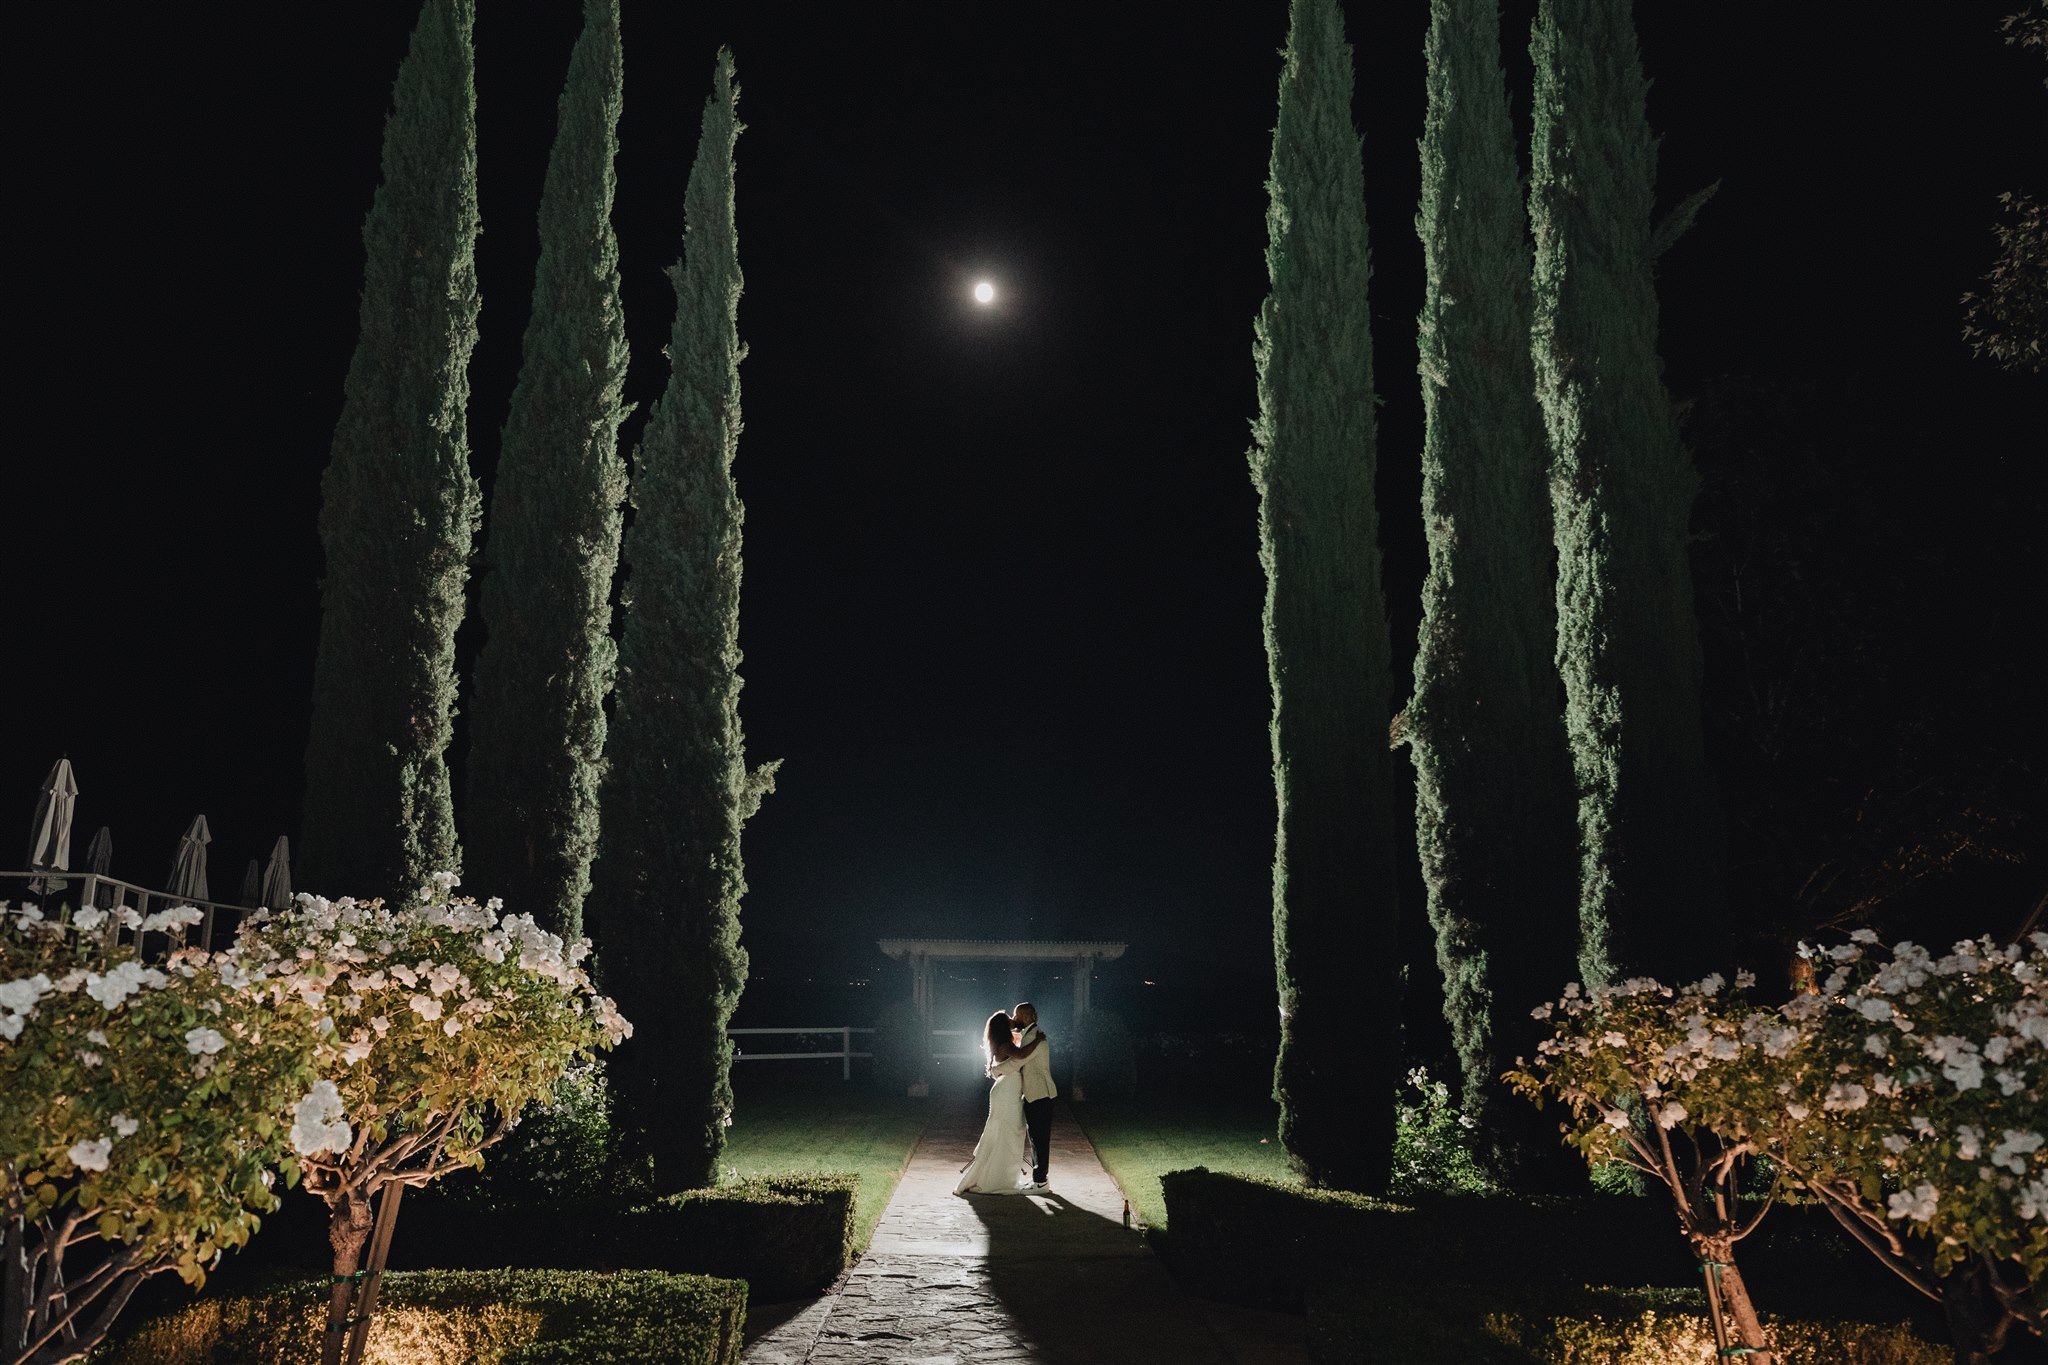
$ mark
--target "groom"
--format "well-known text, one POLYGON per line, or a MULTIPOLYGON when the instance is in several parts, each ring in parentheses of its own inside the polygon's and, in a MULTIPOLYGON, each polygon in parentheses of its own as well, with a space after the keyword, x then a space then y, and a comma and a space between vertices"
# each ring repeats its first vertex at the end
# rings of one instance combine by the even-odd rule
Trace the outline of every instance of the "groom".
POLYGON ((1038 1027, 1036 1008, 1028 1001, 1015 1006, 1010 1015, 1017 1026, 1015 1038, 1019 1047, 1027 1046, 1036 1038, 1043 1043, 1025 1059, 1021 1074, 1024 1115, 1033 1155, 1032 1190, 1048 1189, 1049 1149, 1054 1103, 1058 1093, 1050 1072, 1050 1041, 1038 1027))

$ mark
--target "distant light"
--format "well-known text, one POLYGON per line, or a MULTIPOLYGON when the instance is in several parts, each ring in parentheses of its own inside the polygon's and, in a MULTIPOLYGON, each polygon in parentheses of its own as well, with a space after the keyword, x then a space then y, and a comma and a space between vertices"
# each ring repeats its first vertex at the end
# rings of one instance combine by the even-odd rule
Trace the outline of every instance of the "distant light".
POLYGON ((1157 984, 1152 979, 1145 979, 1142 983, 1148 986, 1151 986, 1157 984))
POLYGON ((992 303, 995 296, 994 286, 989 281, 981 281, 975 285, 973 292, 975 300, 979 303, 985 305, 992 303))

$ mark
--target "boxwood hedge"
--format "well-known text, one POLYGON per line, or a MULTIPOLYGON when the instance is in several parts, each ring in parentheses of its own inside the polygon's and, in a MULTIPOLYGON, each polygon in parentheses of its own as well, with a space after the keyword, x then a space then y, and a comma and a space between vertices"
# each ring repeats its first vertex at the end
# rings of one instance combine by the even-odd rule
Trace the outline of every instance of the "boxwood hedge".
MULTIPOLYGON (((375 1365, 568 1365, 737 1365, 740 1356, 748 1287, 719 1278, 645 1271, 613 1273, 547 1270, 433 1271, 391 1272, 384 1277, 367 1357, 375 1365)), ((206 1296, 142 1326, 95 1357, 95 1365, 272 1365, 276 1362, 318 1360, 328 1287, 325 1279, 308 1279, 260 1293, 206 1296)))

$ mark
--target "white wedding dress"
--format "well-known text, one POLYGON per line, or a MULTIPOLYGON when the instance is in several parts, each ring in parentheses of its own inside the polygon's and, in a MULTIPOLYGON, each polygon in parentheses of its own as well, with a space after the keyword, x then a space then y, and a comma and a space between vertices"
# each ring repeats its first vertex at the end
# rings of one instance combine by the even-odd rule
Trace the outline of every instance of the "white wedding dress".
POLYGON ((1024 1193, 1026 1136, 1020 1072, 1025 1059, 1014 1057, 996 1064, 989 1073, 994 1079, 989 1095, 988 1117, 971 1162, 956 1185, 955 1194, 1015 1194, 1024 1193))

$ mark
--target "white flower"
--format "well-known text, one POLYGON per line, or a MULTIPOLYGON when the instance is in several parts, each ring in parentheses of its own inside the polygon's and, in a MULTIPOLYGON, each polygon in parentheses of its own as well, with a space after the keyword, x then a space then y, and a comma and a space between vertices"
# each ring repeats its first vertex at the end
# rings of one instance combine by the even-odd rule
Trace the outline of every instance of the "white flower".
POLYGON ((1911 1125, 1920 1136, 1929 1136, 1933 1134, 1934 1127, 1930 1119, 1923 1115, 1912 1115, 1909 1120, 1911 1125))
POLYGON ((17 979, 0 985, 0 1007, 12 1012, 24 1013, 34 1008, 42 996, 50 992, 52 984, 47 975, 39 973, 31 977, 17 979))
POLYGON ((443 1003, 438 998, 422 994, 414 994, 409 1001, 410 1008, 423 1019, 430 1022, 440 1018, 443 1011, 443 1003))
POLYGON ((1931 1220, 1938 1204, 1938 1192, 1932 1184, 1924 1182, 1911 1191, 1904 1191, 1890 1195, 1887 1202, 1889 1218, 1894 1220, 1909 1218, 1923 1223, 1931 1220))
POLYGON ((1894 1154, 1901 1154, 1910 1146, 1910 1139, 1901 1134, 1892 1134, 1882 1138, 1882 1144, 1886 1150, 1894 1154))
POLYGON ((1668 1129, 1687 1118, 1687 1111, 1682 1104, 1672 1101, 1661 1107, 1656 1114, 1656 1120, 1661 1128, 1668 1129))
POLYGON ((2002 1140, 1994 1147, 1990 1155, 1992 1165, 2005 1169, 2016 1175, 2025 1175, 2026 1169, 2025 1156, 2041 1148, 2044 1141, 2042 1134, 2006 1129, 2002 1140))
POLYGON ((1868 945, 1876 945, 1879 941, 1878 935, 1873 931, 1867 928, 1859 928, 1850 934, 1851 942, 1868 945))
POLYGON ((1958 1090, 1969 1090, 1981 1086, 1983 1079, 1983 1066, 1981 1058, 1973 1053, 1960 1053, 1952 1056, 1942 1067, 1942 1075, 1954 1082, 1958 1090))
POLYGON ((1602 1034, 1601 1042, 1603 1046, 1619 1049, 1626 1046, 1627 1041, 1624 1035, 1617 1031, 1609 1030, 1602 1034))
POLYGON ((445 871, 430 873, 428 880, 445 893, 452 890, 461 883, 458 875, 445 871))
POLYGON ((87 1040, 102 1047, 108 1045, 107 1035, 100 1029, 94 1028, 87 1031, 86 1035, 87 1040))
POLYGON ((85 988, 88 995, 110 1011, 119 1007, 128 996, 136 993, 146 985, 158 988, 168 985, 168 977, 158 969, 144 967, 137 961, 131 959, 122 962, 104 976, 94 973, 87 973, 85 988))
POLYGON ((1868 1093, 1863 1085, 1851 1082, 1831 1084, 1823 1103, 1823 1109, 1834 1112, 1853 1111, 1862 1108, 1868 1101, 1868 1093))
POLYGON ((107 1170, 112 1140, 105 1138, 94 1140, 82 1140, 75 1143, 68 1149, 67 1155, 74 1165, 84 1171, 97 1172, 107 1170))
POLYGON ((0 1038, 11 1042, 19 1037, 24 1027, 24 1016, 10 1013, 0 1014, 0 1038))
POLYGON ((165 932, 178 928, 197 925, 203 922, 204 914, 196 906, 182 905, 152 913, 141 920, 139 927, 142 932, 160 931, 165 932))
POLYGON ((1866 1037, 1864 1049, 1869 1054, 1880 1057, 1888 1055, 1889 1045, 1888 1040, 1881 1034, 1871 1034, 1866 1037))
POLYGON ((1718 994, 1725 984, 1725 978, 1718 973, 1712 973, 1698 983, 1698 992, 1703 996, 1712 997, 1718 994))
POLYGON ((1629 1126, 1629 1119, 1627 1114, 1619 1109, 1610 1109, 1605 1112, 1604 1119, 1607 1125, 1618 1130, 1627 1130, 1629 1126))
POLYGON ((1982 1054, 1987 1061, 1995 1064, 2004 1062, 2012 1047, 2011 1040, 2002 1035, 1995 1035, 1983 1045, 1982 1054))
POLYGON ((1864 1018, 1874 1021, 1889 1019, 1894 1011, 1889 1000, 1877 997, 1865 997, 1857 1006, 1858 1011, 1864 1018))
POLYGON ((296 1107, 291 1139, 295 1151, 304 1156, 346 1152, 352 1139, 352 1131, 344 1116, 344 1107, 337 1088, 331 1081, 321 1080, 316 1083, 296 1107))
POLYGON ((211 1027, 198 1027, 187 1031, 184 1036, 187 1048, 191 1053, 210 1055, 220 1052, 226 1045, 227 1040, 221 1033, 211 1027))
POLYGON ((73 914, 71 922, 74 928, 84 932, 90 932, 99 928, 109 917, 107 910, 92 906, 88 906, 77 911, 73 914))
POLYGON ((1959 1160, 1968 1161, 1976 1159, 1979 1154, 1982 1135, 1974 1126, 1965 1124, 1958 1127, 1956 1131, 1958 1143, 1956 1155, 1959 1160))
POLYGON ((124 1138, 133 1135, 139 1128, 139 1122, 124 1114, 118 1114, 112 1117, 111 1123, 117 1135, 124 1138))
POLYGON ((2031 1219, 2037 1216, 2048 1216, 2048 1176, 2022 1186, 2016 1204, 2016 1210, 2022 1219, 2031 1219))
POLYGON ((2009 1096, 2019 1093, 2025 1088, 2025 1080, 2021 1075, 2009 1069, 2001 1069, 1994 1073, 1994 1077, 2000 1088, 2002 1095, 2009 1096))
POLYGON ((1737 989, 1747 989, 1752 988, 1756 985, 1757 979, 1755 973, 1746 969, 1740 969, 1735 973, 1734 982, 1737 989))
POLYGON ((1786 1107, 1788 1115, 1796 1122, 1804 1121, 1811 1112, 1808 1106, 1795 1102, 1789 1102, 1786 1107))

